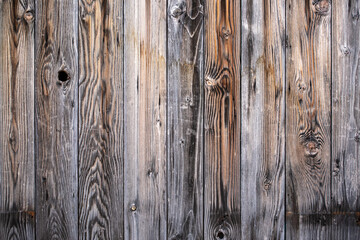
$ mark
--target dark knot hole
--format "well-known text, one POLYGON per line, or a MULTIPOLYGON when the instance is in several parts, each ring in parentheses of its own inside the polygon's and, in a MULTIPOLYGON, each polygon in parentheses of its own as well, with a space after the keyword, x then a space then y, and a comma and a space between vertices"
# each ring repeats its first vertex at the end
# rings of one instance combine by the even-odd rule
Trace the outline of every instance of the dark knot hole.
POLYGON ((69 73, 64 70, 60 70, 58 73, 58 80, 62 82, 68 81, 70 78, 69 73))
POLYGON ((221 231, 220 230, 217 234, 217 238, 219 239, 223 239, 225 236, 225 234, 221 231))

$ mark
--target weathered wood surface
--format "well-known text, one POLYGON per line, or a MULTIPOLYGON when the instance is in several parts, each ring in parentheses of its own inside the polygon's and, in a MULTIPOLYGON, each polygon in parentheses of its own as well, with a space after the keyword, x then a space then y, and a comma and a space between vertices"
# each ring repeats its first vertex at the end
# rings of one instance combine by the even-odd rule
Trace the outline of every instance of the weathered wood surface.
POLYGON ((203 69, 203 6, 204 2, 199 0, 185 1, 171 0, 168 6, 168 69, 168 143, 168 186, 168 239, 203 239, 203 106, 204 100, 203 69))
POLYGON ((360 234, 360 94, 359 70, 360 38, 360 0, 331 1, 327 0, 156 0, 0 0, 0 239, 271 239, 357 239, 360 234))
POLYGON ((78 153, 77 149, 78 139, 77 135, 78 129, 78 106, 77 102, 78 80, 77 29, 78 25, 77 4, 74 0, 57 1, 53 0, 36 1, 36 31, 35 38, 36 44, 35 49, 36 59, 35 88, 36 102, 36 182, 36 238, 41 239, 76 239, 78 234, 77 229, 78 219, 77 208, 78 204, 77 193, 77 169, 78 153))
POLYGON ((166 56, 167 8, 165 0, 154 1, 144 0, 124 1, 124 4, 124 86, 124 205, 124 239, 167 239, 167 221, 166 162, 166 130, 167 126, 166 111, 167 93, 166 88, 166 56))
POLYGON ((285 12, 285 0, 250 1, 242 0, 242 43, 241 62, 242 76, 241 80, 242 100, 241 142, 245 144, 241 146, 241 208, 242 239, 284 239, 284 219, 285 179, 285 127, 285 12))
POLYGON ((360 1, 352 0, 345 1, 333 1, 332 24, 332 206, 332 211, 336 216, 334 225, 332 235, 338 239, 356 239, 356 236, 360 236, 360 150, 360 84, 359 80, 360 76, 359 60, 360 46, 360 1))
POLYGON ((286 78, 287 82, 286 117, 286 214, 292 217, 287 218, 287 236, 296 239, 302 239, 308 236, 315 236, 321 231, 323 236, 328 234, 323 232, 330 231, 331 221, 327 220, 330 212, 331 185, 331 175, 330 171, 331 163, 330 155, 331 143, 331 51, 330 47, 331 39, 331 4, 328 0, 314 1, 310 0, 302 1, 292 0, 287 2, 286 18, 287 34, 286 78), (327 219, 325 221, 316 221, 323 218, 327 219))
POLYGON ((35 200, 34 191, 35 187, 34 166, 34 78, 34 2, 30 0, 25 2, 16 0, 12 1, 0 1, 0 26, 1 30, 0 39, 0 239, 34 239, 35 223, 34 213, 35 209, 35 200))
POLYGON ((205 6, 204 39, 204 81, 205 87, 204 108, 204 174, 205 184, 204 195, 204 239, 237 239, 240 235, 240 210, 241 206, 240 191, 240 79, 240 8, 240 1, 234 0, 216 1, 206 1, 205 6))
POLYGON ((111 0, 105 1, 95 0, 91 1, 79 0, 79 239, 123 239, 123 144, 123 62, 123 43, 122 36, 123 30, 122 20, 123 2, 118 0, 111 0))

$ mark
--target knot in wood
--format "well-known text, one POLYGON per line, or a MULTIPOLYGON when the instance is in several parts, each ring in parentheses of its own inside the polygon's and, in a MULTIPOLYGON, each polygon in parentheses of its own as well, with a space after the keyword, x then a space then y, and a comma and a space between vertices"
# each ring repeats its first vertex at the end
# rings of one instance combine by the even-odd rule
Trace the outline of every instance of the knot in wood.
POLYGON ((322 15, 328 15, 330 13, 331 5, 329 0, 314 0, 312 3, 312 10, 313 10, 315 14, 322 15))
POLYGON ((33 22, 34 20, 34 14, 32 10, 27 10, 24 14, 24 16, 23 16, 26 22, 29 23, 33 22))
POLYGON ((354 138, 355 141, 359 143, 360 143, 360 130, 356 132, 354 138))
POLYGON ((178 18, 186 12, 186 5, 183 1, 182 3, 174 5, 170 10, 170 15, 174 18, 178 18))
POLYGON ((340 50, 342 54, 346 56, 350 54, 351 52, 350 48, 344 45, 342 45, 341 47, 340 45, 340 50))
POLYGON ((225 235, 223 231, 219 230, 216 235, 216 239, 224 239, 225 235))
POLYGON ((319 152, 318 144, 316 142, 312 141, 305 143, 305 156, 307 157, 311 157, 313 158, 317 156, 319 152))
POLYGON ((307 88, 306 84, 302 81, 299 81, 297 85, 298 89, 299 94, 300 93, 304 93, 305 92, 307 88))
POLYGON ((221 37, 224 39, 228 39, 231 34, 231 30, 225 27, 223 27, 221 31, 221 37))
POLYGON ((65 82, 69 80, 70 78, 70 73, 69 75, 68 71, 64 70, 59 70, 58 73, 58 80, 61 82, 65 82))
POLYGON ((206 86, 211 87, 215 86, 216 84, 216 80, 209 77, 205 77, 205 82, 206 86))

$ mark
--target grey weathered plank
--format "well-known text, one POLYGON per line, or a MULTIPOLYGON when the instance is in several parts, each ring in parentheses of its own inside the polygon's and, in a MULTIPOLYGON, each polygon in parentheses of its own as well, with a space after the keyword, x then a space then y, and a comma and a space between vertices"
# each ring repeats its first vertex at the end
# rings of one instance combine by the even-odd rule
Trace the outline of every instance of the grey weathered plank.
POLYGON ((331 4, 328 0, 316 1, 309 0, 303 1, 292 0, 287 2, 286 19, 288 43, 287 41, 286 62, 287 96, 286 109, 286 207, 287 215, 294 215, 298 221, 287 218, 287 237, 298 239, 302 236, 316 236, 320 230, 326 236, 330 228, 331 221, 324 221, 326 225, 318 224, 311 220, 321 218, 325 215, 330 213, 330 183, 331 175, 330 170, 331 162, 330 155, 331 137, 330 133, 331 121, 331 52, 330 48, 331 36, 331 4))
POLYGON ((79 209, 79 239, 123 239, 123 125, 123 14, 123 0, 111 0, 105 1, 97 0, 89 1, 79 0, 79 7, 79 209))
POLYGON ((242 91, 241 152, 241 207, 242 239, 284 239, 284 216, 285 182, 285 130, 284 125, 285 121, 285 0, 250 1, 242 0, 242 39, 241 66, 242 70, 241 87, 242 91))
POLYGON ((35 211, 17 211, 15 212, 0 213, 0 232, 1 236, 0 238, 5 240, 8 239, 22 240, 23 239, 30 240, 35 239, 35 217, 34 219, 35 211))
POLYGON ((34 72, 34 0, 24 1, 15 0, 11 1, 0 1, 0 27, 1 31, 0 38, 0 223, 0 239, 34 239, 34 227, 35 221, 34 217, 35 203, 34 191, 35 187, 34 166, 34 72))
POLYGON ((358 240, 360 235, 360 216, 359 212, 354 213, 346 212, 332 212, 333 216, 332 227, 331 226, 332 231, 331 233, 332 239, 337 240, 337 239, 346 240, 358 240))
POLYGON ((166 209, 166 131, 167 124, 166 115, 166 36, 167 28, 166 1, 133 0, 124 2, 124 46, 125 50, 124 55, 124 164, 124 222, 125 239, 166 239, 167 228, 166 221, 167 216, 166 209))
POLYGON ((332 218, 330 214, 300 214, 286 213, 286 239, 312 240, 325 240, 332 239, 339 240, 343 238, 332 238, 331 231, 332 218))
POLYGON ((333 72, 332 77, 332 133, 332 211, 335 215, 336 222, 334 225, 332 234, 340 239, 350 239, 360 235, 360 230, 358 217, 353 216, 355 213, 360 214, 360 147, 360 84, 359 80, 360 74, 359 62, 360 44, 360 28, 359 21, 360 1, 356 0, 349 0, 345 1, 333 1, 332 42, 332 68, 333 72))
POLYGON ((204 63, 205 97, 204 122, 205 133, 204 152, 204 172, 205 176, 204 203, 204 239, 236 239, 241 235, 240 217, 240 206, 241 202, 240 193, 240 118, 241 111, 240 100, 240 33, 241 29, 240 8, 240 1, 234 0, 217 0, 205 2, 205 19, 204 28, 205 32, 204 43, 205 52, 204 63))
POLYGON ((204 102, 203 95, 203 2, 199 0, 184 1, 172 0, 168 4, 168 59, 167 63, 168 79, 168 138, 167 142, 168 152, 168 239, 203 239, 203 106, 204 102))
POLYGON ((52 0, 36 1, 36 31, 35 35, 36 45, 36 75, 35 83, 36 89, 36 161, 36 235, 38 239, 51 239, 55 238, 68 239, 77 239, 78 234, 77 227, 78 219, 77 208, 78 204, 77 199, 77 146, 78 106, 77 102, 78 82, 77 24, 78 22, 77 1, 73 0, 56 1, 52 0))

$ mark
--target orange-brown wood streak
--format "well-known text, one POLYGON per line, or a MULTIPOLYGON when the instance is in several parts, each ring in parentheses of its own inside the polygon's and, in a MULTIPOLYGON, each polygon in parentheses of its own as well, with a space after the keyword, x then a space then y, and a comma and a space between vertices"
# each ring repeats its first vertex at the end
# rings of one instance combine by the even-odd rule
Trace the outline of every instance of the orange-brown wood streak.
POLYGON ((205 36, 204 40, 205 54, 204 70, 205 88, 205 110, 204 114, 205 134, 204 150, 205 154, 204 167, 205 172, 204 209, 205 213, 204 232, 205 239, 219 238, 234 239, 240 235, 240 23, 240 6, 239 1, 231 0, 219 1, 210 1, 205 4, 205 36))

